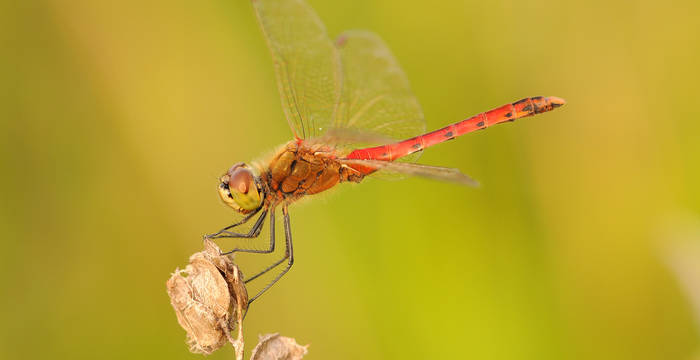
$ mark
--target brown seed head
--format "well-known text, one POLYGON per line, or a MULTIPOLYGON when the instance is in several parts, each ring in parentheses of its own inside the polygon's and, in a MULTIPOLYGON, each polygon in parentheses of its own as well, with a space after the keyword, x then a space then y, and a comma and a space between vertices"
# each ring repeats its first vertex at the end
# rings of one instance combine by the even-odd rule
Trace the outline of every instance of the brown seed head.
POLYGON ((209 354, 224 345, 230 336, 230 332, 235 326, 239 310, 244 310, 247 306, 247 293, 243 283, 241 273, 228 256, 221 256, 219 248, 212 242, 208 238, 205 242, 205 250, 194 254, 190 258, 190 263, 182 270, 176 269, 166 284, 168 293, 179 323, 186 331, 191 352, 209 354))

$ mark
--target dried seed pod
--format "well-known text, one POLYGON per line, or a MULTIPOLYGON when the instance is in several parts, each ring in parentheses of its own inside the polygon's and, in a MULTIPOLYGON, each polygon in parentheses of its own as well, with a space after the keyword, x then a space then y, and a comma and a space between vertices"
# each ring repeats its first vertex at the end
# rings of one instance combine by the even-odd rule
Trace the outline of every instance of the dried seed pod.
POLYGON ((176 269, 166 284, 168 293, 179 323, 186 330, 191 352, 209 354, 224 345, 227 340, 232 341, 230 332, 242 317, 241 313, 247 306, 247 293, 242 280, 242 275, 229 256, 222 256, 218 247, 208 239, 205 242, 205 250, 194 254, 189 258, 190 262, 184 270, 176 269))
POLYGON ((285 337, 275 333, 259 336, 259 342, 252 351, 251 360, 300 360, 306 355, 308 351, 307 349, 308 345, 304 346, 298 345, 294 338, 285 337))

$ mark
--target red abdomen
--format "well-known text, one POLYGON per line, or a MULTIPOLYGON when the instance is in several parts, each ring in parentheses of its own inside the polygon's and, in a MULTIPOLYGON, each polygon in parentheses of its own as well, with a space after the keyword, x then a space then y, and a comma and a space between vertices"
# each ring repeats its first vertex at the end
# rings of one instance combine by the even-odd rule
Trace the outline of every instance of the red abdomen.
POLYGON ((565 100, 555 97, 541 97, 537 96, 523 99, 474 116, 440 129, 428 133, 395 143, 369 148, 355 150, 347 155, 347 159, 362 159, 391 161, 476 130, 482 129, 497 124, 549 111, 564 104, 565 100))

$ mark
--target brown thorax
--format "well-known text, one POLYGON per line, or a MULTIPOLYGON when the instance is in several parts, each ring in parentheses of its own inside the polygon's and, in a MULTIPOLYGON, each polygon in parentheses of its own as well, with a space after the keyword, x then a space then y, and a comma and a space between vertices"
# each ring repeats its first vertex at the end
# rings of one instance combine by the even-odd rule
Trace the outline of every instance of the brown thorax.
POLYGON ((295 140, 288 143, 275 155, 261 175, 262 182, 267 184, 277 200, 293 201, 305 195, 316 194, 329 189, 341 182, 354 182, 359 183, 365 176, 353 169, 340 163, 336 159, 336 152, 316 146, 306 146, 303 142, 295 140))

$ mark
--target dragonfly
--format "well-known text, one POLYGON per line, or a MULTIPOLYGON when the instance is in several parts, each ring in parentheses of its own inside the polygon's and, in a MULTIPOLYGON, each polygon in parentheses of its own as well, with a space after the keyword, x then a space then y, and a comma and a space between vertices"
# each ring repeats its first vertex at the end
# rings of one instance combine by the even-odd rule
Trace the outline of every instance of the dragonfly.
POLYGON ((270 238, 266 249, 236 248, 227 252, 272 253, 275 248, 275 212, 280 208, 283 218, 285 251, 283 256, 258 273, 245 279, 246 284, 279 267, 283 269, 251 299, 251 304, 288 272, 294 262, 289 206, 302 198, 324 192, 342 183, 360 183, 368 176, 378 174, 394 174, 423 177, 474 186, 477 182, 457 169, 415 163, 418 155, 425 149, 468 133, 494 125, 546 112, 563 105, 566 101, 557 97, 527 97, 426 133, 424 115, 404 73, 385 43, 373 32, 355 30, 342 33, 333 42, 328 36, 322 23, 311 7, 302 0, 252 0, 253 7, 272 56, 277 83, 285 116, 294 137, 267 159, 249 164, 236 162, 219 180, 218 192, 223 202, 237 212, 241 219, 206 238, 258 238, 269 216, 270 238), (250 230, 237 232, 237 227, 251 222, 250 230))

